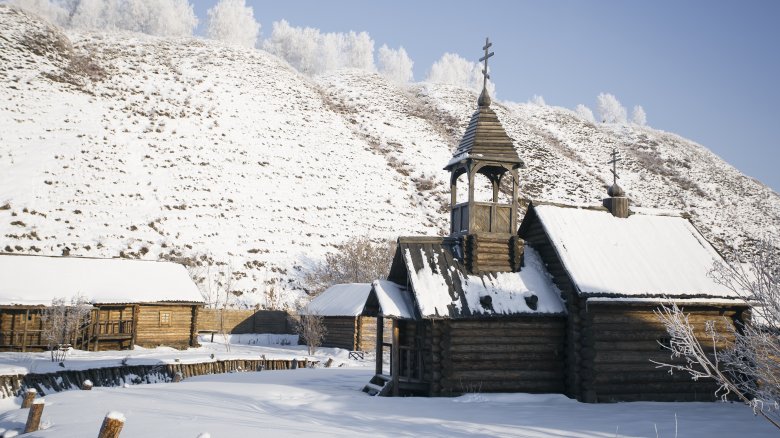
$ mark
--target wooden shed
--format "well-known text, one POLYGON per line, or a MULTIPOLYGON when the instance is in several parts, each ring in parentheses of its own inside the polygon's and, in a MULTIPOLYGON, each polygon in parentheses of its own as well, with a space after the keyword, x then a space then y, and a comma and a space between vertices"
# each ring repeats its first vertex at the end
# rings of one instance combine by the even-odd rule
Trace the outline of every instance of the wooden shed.
MULTIPOLYGON (((670 353, 660 345, 669 340, 668 335, 654 311, 662 304, 676 302, 689 317, 697 332, 703 336, 706 321, 713 321, 729 343, 728 326, 745 320, 750 307, 730 290, 712 280, 708 274, 716 262, 724 263, 723 259, 688 220, 680 216, 650 211, 629 214, 627 208, 614 212, 602 207, 586 208, 562 205, 531 203, 519 230, 520 236, 539 253, 567 303, 566 340, 566 395, 588 402, 633 401, 681 401, 714 400, 715 383, 704 379, 695 382, 685 373, 670 375, 666 370, 657 368, 650 360, 670 362, 670 353)), ((608 207, 621 202, 604 202, 608 207)), ((622 190, 613 190, 611 194, 622 194, 622 190)))
MULTIPOLYGON (((340 348, 355 351, 369 352, 374 351, 377 340, 377 318, 376 307, 372 304, 376 299, 371 299, 372 283, 351 283, 349 284, 337 284, 324 291, 316 297, 301 311, 305 314, 310 313, 322 316, 326 331, 322 346, 340 348)), ((384 331, 389 336, 390 330, 384 331)))
POLYGON ((134 345, 153 347, 161 345, 182 348, 197 345, 197 317, 203 301, 198 290, 183 266, 174 263, 117 259, 108 259, 0 254, 0 278, 4 279, 0 287, 0 351, 39 351, 50 347, 42 335, 44 330, 40 313, 56 298, 82 297, 92 308, 68 341, 76 348, 90 350, 132 349, 134 345))

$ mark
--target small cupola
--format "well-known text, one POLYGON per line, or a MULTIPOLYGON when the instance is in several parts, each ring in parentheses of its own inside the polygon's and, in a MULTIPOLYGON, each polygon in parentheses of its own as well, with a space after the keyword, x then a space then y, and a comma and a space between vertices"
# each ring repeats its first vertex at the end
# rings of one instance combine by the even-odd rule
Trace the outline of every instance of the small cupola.
POLYGON ((445 168, 451 173, 451 223, 450 236, 461 239, 464 245, 464 257, 471 272, 495 272, 519 270, 522 260, 522 240, 516 236, 518 224, 518 188, 519 184, 518 169, 524 166, 516 151, 513 140, 507 135, 496 114, 490 107, 492 102, 487 89, 488 69, 488 59, 495 54, 488 51, 492 45, 486 38, 484 54, 480 61, 484 62, 483 72, 483 88, 477 101, 478 107, 472 116, 464 134, 452 158, 445 168), (465 175, 463 183, 468 185, 465 199, 458 199, 458 178, 465 175), (509 190, 509 195, 502 197, 500 188, 503 182, 509 190), (477 200, 474 192, 488 193, 489 198, 477 200), (475 184, 484 184, 488 187, 479 186, 480 190, 475 190, 475 184))
POLYGON ((617 183, 618 177, 616 163, 622 160, 618 157, 618 153, 614 147, 611 155, 612 159, 607 163, 612 165, 611 173, 613 174, 613 183, 607 190, 608 198, 603 199, 602 202, 603 206, 609 210, 613 216, 620 218, 626 218, 630 215, 629 208, 629 203, 630 201, 625 192, 617 183))

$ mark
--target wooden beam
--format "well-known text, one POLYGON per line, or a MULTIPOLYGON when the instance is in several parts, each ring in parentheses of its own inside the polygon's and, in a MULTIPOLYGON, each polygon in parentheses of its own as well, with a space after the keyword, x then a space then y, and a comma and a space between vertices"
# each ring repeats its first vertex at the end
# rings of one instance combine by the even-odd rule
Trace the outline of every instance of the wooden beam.
POLYGON ((140 304, 134 304, 132 307, 132 322, 133 326, 132 331, 132 335, 130 349, 133 349, 136 344, 138 329, 138 324, 140 308, 140 304))
POLYGON ((400 331, 397 319, 393 319, 393 325, 391 359, 392 390, 392 396, 399 396, 400 351, 400 331))
POLYGON ((383 371, 383 338, 384 320, 382 316, 378 316, 376 319, 377 326, 376 331, 376 361, 375 374, 380 375, 383 371))
POLYGON ((26 352, 27 340, 27 333, 28 325, 29 313, 29 309, 26 309, 24 317, 23 327, 22 344, 22 352, 26 352))

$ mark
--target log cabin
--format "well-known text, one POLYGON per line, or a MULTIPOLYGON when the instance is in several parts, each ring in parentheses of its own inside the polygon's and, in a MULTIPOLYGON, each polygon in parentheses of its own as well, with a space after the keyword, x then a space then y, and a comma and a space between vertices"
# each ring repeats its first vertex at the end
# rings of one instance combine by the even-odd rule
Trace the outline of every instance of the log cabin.
POLYGON ((712 321, 728 344, 730 332, 749 318, 749 307, 738 295, 713 281, 708 274, 715 264, 725 261, 686 218, 654 212, 631 211, 628 198, 616 182, 616 156, 613 151, 613 183, 601 205, 590 208, 532 203, 518 228, 518 170, 524 166, 493 109, 484 83, 476 109, 446 170, 450 172, 451 189, 449 237, 400 237, 387 281, 413 304, 410 315, 393 318, 391 344, 377 343, 376 374, 363 390, 372 395, 453 395, 468 392, 560 392, 584 402, 714 400, 714 382, 694 381, 686 374, 670 375, 650 360, 672 362, 669 352, 662 348, 669 338, 654 311, 662 304, 675 302, 688 314, 697 332, 703 334, 705 323, 712 321), (383 368, 383 348, 390 348, 390 368, 383 368), (467 184, 466 198, 459 199, 458 184, 467 184))
POLYGON ((727 343, 734 340, 730 330, 747 321, 749 307, 735 292, 715 282, 708 274, 716 263, 725 263, 720 255, 687 218, 672 213, 649 210, 630 212, 622 189, 613 183, 602 206, 586 208, 559 204, 531 203, 518 232, 528 246, 536 249, 566 301, 567 310, 566 345, 566 394, 585 402, 622 401, 714 401, 716 385, 704 379, 694 381, 684 373, 670 374, 664 369, 656 368, 650 360, 670 362, 670 353, 661 346, 669 340, 666 330, 654 312, 662 304, 674 302, 686 313, 706 348, 712 347, 705 335, 705 324, 712 320, 727 343))
MULTIPOLYGON (((373 352, 377 341, 377 315, 378 303, 375 290, 372 295, 373 283, 351 283, 334 285, 319 294, 302 309, 301 313, 318 315, 322 317, 326 332, 322 343, 323 347, 343 348, 352 351, 373 352)), ((390 330, 383 330, 388 337, 390 330)), ((383 328, 387 329, 388 319, 383 328)))
POLYGON ((131 349, 135 346, 152 347, 163 345, 179 348, 197 346, 197 324, 198 312, 203 306, 203 299, 184 267, 175 263, 137 260, 0 254, 0 351, 40 351, 52 347, 51 342, 44 339, 44 326, 40 313, 57 298, 63 298, 68 302, 74 297, 79 297, 91 307, 68 341, 75 348, 93 351, 131 349))

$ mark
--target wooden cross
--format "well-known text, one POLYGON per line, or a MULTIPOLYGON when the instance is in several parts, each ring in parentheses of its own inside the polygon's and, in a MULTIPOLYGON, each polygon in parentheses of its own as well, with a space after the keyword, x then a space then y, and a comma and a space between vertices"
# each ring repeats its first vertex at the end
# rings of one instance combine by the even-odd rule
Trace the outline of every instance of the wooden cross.
POLYGON ((494 55, 494 52, 488 52, 489 48, 493 45, 489 42, 489 38, 486 37, 486 42, 483 48, 485 55, 479 60, 480 62, 484 61, 484 67, 482 71, 483 75, 483 88, 486 89, 486 82, 490 77, 488 73, 488 59, 494 55))
POLYGON ((611 172, 613 175, 613 184, 616 184, 616 180, 620 178, 619 177, 616 171, 616 166, 617 162, 622 161, 622 159, 618 157, 618 153, 614 147, 611 153, 612 160, 609 161, 608 164, 612 164, 613 168, 612 167, 611 172))

